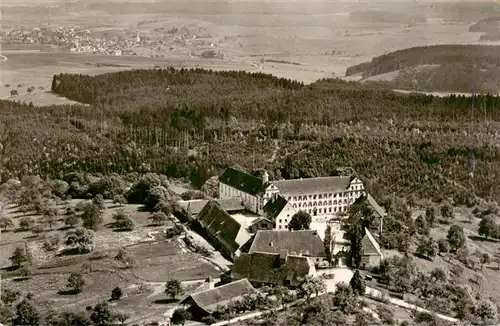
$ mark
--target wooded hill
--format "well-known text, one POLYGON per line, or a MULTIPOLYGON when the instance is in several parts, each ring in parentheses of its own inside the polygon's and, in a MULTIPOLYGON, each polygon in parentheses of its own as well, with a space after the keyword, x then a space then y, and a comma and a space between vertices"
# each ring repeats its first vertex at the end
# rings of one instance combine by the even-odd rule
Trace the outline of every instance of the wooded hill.
POLYGON ((381 196, 394 193, 438 200, 448 196, 462 203, 474 202, 472 184, 477 195, 495 199, 500 195, 500 186, 496 181, 500 172, 497 138, 500 98, 489 96, 475 98, 477 106, 484 104, 484 109, 474 122, 470 120, 472 98, 456 97, 440 98, 416 94, 405 95, 382 89, 371 89, 364 85, 336 80, 321 80, 311 86, 262 74, 167 69, 127 71, 90 77, 81 75, 58 75, 54 77, 53 90, 72 99, 87 102, 90 106, 58 106, 38 107, 6 101, 0 101, 0 131, 2 180, 31 173, 57 178, 69 172, 116 173, 124 175, 133 172, 158 172, 173 177, 190 179, 197 187, 229 165, 237 164, 250 171, 256 168, 267 168, 273 178, 293 178, 329 175, 338 167, 352 166, 367 183, 374 195, 381 196), (472 152, 476 155, 475 179, 470 178, 472 152), (273 139, 278 139, 279 149, 274 161, 270 160, 276 149, 273 139))
POLYGON ((417 47, 396 51, 375 58, 371 61, 350 67, 346 71, 347 76, 361 74, 363 78, 400 70, 400 75, 391 81, 377 82, 385 87, 427 91, 468 92, 472 91, 496 94, 500 92, 500 46, 472 45, 437 45, 433 46, 417 47), (424 67, 424 69, 413 69, 424 65, 435 65, 431 67, 424 67))

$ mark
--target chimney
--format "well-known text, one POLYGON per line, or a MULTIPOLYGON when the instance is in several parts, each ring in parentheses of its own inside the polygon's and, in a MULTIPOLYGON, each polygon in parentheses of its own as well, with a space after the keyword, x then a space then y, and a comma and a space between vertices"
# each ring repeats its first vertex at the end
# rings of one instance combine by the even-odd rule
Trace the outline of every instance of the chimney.
POLYGON ((213 277, 209 276, 206 281, 208 284, 208 289, 210 290, 215 288, 215 283, 212 278, 213 277))
POLYGON ((263 174, 262 177, 263 184, 267 184, 269 181, 269 175, 266 170, 263 174))

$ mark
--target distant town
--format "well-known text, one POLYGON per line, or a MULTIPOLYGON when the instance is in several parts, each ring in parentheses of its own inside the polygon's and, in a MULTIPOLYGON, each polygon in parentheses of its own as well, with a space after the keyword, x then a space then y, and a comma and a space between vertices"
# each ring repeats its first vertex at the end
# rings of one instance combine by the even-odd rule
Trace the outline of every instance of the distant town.
POLYGON ((37 44, 54 46, 60 51, 76 53, 89 53, 100 55, 120 56, 125 55, 158 56, 157 52, 174 51, 191 46, 202 50, 198 54, 187 52, 191 56, 198 55, 207 58, 223 58, 219 48, 211 39, 211 35, 205 32, 195 34, 185 27, 178 28, 174 27, 168 30, 160 29, 155 29, 153 36, 144 36, 138 31, 113 31, 93 32, 88 29, 84 29, 57 27, 38 27, 29 29, 21 27, 8 31, 1 31, 0 40, 3 44, 37 44))

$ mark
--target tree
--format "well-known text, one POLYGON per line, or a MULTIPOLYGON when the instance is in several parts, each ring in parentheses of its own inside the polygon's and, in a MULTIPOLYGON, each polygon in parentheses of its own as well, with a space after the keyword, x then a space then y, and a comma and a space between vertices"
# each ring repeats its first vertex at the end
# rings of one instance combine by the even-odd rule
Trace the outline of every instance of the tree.
POLYGON ((90 251, 94 248, 93 235, 93 231, 80 227, 73 231, 68 232, 66 236, 66 245, 72 246, 76 248, 80 252, 86 251, 90 251))
POLYGON ((132 267, 134 264, 135 266, 135 261, 131 255, 123 248, 120 248, 116 256, 115 255, 115 259, 129 267, 132 267))
POLYGON ((35 222, 32 218, 28 217, 22 217, 19 222, 19 225, 22 230, 27 231, 31 229, 35 223, 35 222))
POLYGON ((78 216, 74 215, 70 215, 66 217, 64 222, 66 226, 70 227, 74 227, 78 225, 80 222, 80 218, 78 216))
POLYGON ((33 269, 31 265, 26 265, 21 268, 21 274, 24 279, 28 279, 32 274, 33 276, 33 269))
POLYGON ((112 290, 111 295, 111 300, 114 301, 118 301, 122 297, 123 293, 122 289, 120 287, 116 287, 112 290))
POLYGON ((6 231, 7 229, 15 227, 14 226, 14 224, 12 220, 13 219, 3 216, 1 217, 0 218, 0 229, 2 229, 6 231))
POLYGON ((306 297, 306 301, 309 301, 310 298, 313 293, 317 296, 322 292, 326 292, 326 285, 324 281, 318 278, 307 275, 303 278, 300 286, 300 290, 306 297))
POLYGON ((32 232, 37 235, 43 232, 44 232, 44 228, 43 225, 39 224, 35 224, 37 225, 33 225, 31 229, 32 232))
POLYGON ((495 324, 497 321, 498 315, 497 317, 498 311, 497 306, 492 302, 489 300, 483 300, 481 301, 480 301, 476 308, 475 315, 480 318, 481 318, 484 324, 495 324))
POLYGON ((16 316, 14 320, 14 325, 31 326, 38 326, 40 319, 40 315, 34 304, 28 300, 25 299, 19 303, 16 307, 16 316))
POLYGON ((453 218, 454 213, 453 211, 453 207, 448 203, 443 204, 440 209, 441 212, 441 216, 446 220, 454 219, 453 218))
POLYGON ((91 326, 92 322, 86 314, 82 312, 76 312, 68 311, 62 312, 58 314, 54 311, 50 311, 45 318, 48 325, 53 326, 69 326, 67 325, 76 326, 91 326))
POLYGON ((429 235, 429 228, 428 223, 424 216, 421 215, 417 217, 415 221, 415 226, 418 233, 424 235, 429 235))
POLYGON ((417 248, 417 253, 423 256, 425 256, 431 259, 436 256, 438 251, 438 247, 434 240, 431 238, 427 239, 421 239, 419 244, 417 248))
POLYGON ((350 314, 356 310, 359 306, 359 302, 356 296, 353 292, 352 287, 343 282, 339 282, 337 286, 333 296, 333 304, 338 307, 339 307, 342 312, 346 314, 350 314))
POLYGON ((431 229, 434 226, 436 215, 435 207, 431 206, 427 208, 425 212, 425 217, 428 225, 431 229))
POLYGON ((55 207, 51 206, 46 208, 45 208, 42 213, 42 223, 47 226, 51 229, 57 224, 58 209, 55 207))
POLYGON ((113 204, 120 206, 120 207, 127 203, 127 201, 125 197, 122 195, 118 194, 113 197, 113 204))
POLYGON ((167 217, 165 213, 161 212, 154 212, 151 217, 150 217, 154 224, 157 225, 163 225, 167 219, 167 217))
POLYGON ((369 228, 372 223, 374 217, 373 210, 364 202, 352 204, 349 210, 349 216, 342 226, 350 242, 349 257, 349 265, 355 268, 359 268, 361 264, 363 247, 362 249, 362 242, 365 235, 365 230, 369 228))
POLYGON ((174 311, 170 321, 173 324, 179 324, 184 325, 186 321, 192 318, 190 313, 186 310, 182 308, 179 308, 174 311))
POLYGON ((1 298, 1 300, 5 305, 10 306, 20 298, 21 294, 20 292, 16 290, 12 290, 8 288, 4 288, 6 289, 2 289, 1 298))
POLYGON ((449 230, 447 234, 447 239, 449 243, 450 247, 450 252, 455 253, 457 252, 457 250, 465 246, 466 238, 464 233, 463 228, 457 225, 452 225, 449 230))
POLYGON ((389 308, 384 305, 377 305, 377 307, 376 311, 383 325, 394 325, 395 323, 395 316, 393 311, 389 308))
POLYGON ((22 248, 18 247, 16 247, 16 248, 9 259, 11 260, 12 265, 18 268, 25 262, 29 261, 25 252, 22 248))
POLYGON ((286 301, 285 297, 286 297, 289 291, 288 288, 285 287, 281 285, 276 285, 274 286, 273 286, 270 292, 270 294, 275 296, 280 304, 281 304, 283 310, 285 310, 286 306, 285 307, 286 301))
POLYGON ((354 324, 357 326, 370 326, 373 321, 373 316, 370 314, 362 310, 355 315, 355 319, 354 324))
POLYGON ((101 211, 102 211, 106 208, 105 201, 102 194, 98 194, 92 199, 92 203, 101 211))
POLYGON ((80 273, 73 273, 75 272, 71 273, 68 279, 68 282, 67 287, 71 289, 74 293, 78 293, 82 292, 85 281, 82 274, 80 273))
POLYGON ((182 294, 183 292, 182 283, 178 280, 173 279, 166 282, 165 287, 165 292, 167 296, 171 297, 172 300, 175 300, 177 296, 182 294))
POLYGON ((53 235, 47 236, 46 235, 45 240, 43 246, 43 248, 47 251, 56 251, 58 250, 61 243, 61 238, 58 233, 53 235))
POLYGON ((300 230, 309 230, 310 228, 310 224, 312 220, 310 214, 305 211, 301 210, 298 211, 298 212, 293 215, 288 225, 288 228, 290 231, 295 230, 295 231, 300 230))
POLYGON ((355 295, 364 295, 366 290, 366 286, 365 281, 362 276, 359 270, 356 270, 352 277, 350 281, 350 286, 352 290, 355 295))
POLYGON ((491 262, 490 255, 487 253, 481 253, 479 257, 479 260, 481 265, 481 269, 483 269, 483 265, 485 264, 489 264, 491 262))
POLYGON ((96 230, 98 229, 100 224, 102 224, 103 220, 102 213, 98 205, 97 205, 92 202, 93 203, 87 203, 84 207, 83 212, 81 218, 83 222, 83 226, 88 229, 96 230))
POLYGON ((332 263, 332 232, 331 225, 329 224, 327 224, 325 231, 325 236, 323 241, 325 249, 326 258, 329 264, 330 267, 332 263))
POLYGON ((124 312, 116 312, 115 314, 114 312, 115 319, 119 321, 123 325, 125 325, 125 321, 129 319, 130 317, 130 315, 124 312))
POLYGON ((119 210, 113 214, 113 219, 115 220, 114 227, 120 230, 131 230, 134 228, 134 224, 132 220, 130 218, 123 210, 119 210))
POLYGON ((446 281, 447 276, 443 269, 437 267, 433 269, 430 274, 431 279, 438 282, 442 282, 446 281))
POLYGON ((449 244, 447 240, 443 238, 439 240, 438 241, 438 249, 440 254, 445 254, 449 252, 449 244))
POLYGON ((478 234, 485 237, 486 239, 494 233, 497 227, 497 225, 495 219, 493 215, 487 215, 482 218, 479 224, 478 230, 478 234))
POLYGON ((116 315, 113 315, 107 302, 103 302, 98 304, 92 309, 92 312, 90 318, 93 321, 96 326, 104 326, 108 324, 114 320, 115 316, 116 315))

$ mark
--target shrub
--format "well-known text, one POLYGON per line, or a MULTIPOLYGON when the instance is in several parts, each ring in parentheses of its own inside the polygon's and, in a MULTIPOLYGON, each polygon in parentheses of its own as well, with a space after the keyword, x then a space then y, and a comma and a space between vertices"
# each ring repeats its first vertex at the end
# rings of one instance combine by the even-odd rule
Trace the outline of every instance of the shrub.
POLYGON ((20 267, 23 263, 28 261, 28 258, 23 248, 17 247, 12 254, 9 259, 11 260, 12 265, 16 267, 20 267))
POLYGON ((78 293, 82 292, 85 281, 82 274, 80 273, 71 273, 68 279, 68 282, 67 287, 71 289, 74 293, 78 293))
POLYGON ((150 218, 156 226, 157 225, 163 225, 167 219, 167 218, 166 214, 160 211, 158 212, 154 212, 150 218))
POLYGON ((37 235, 43 232, 44 232, 44 228, 43 225, 39 224, 35 224, 37 225, 33 225, 31 229, 32 232, 37 235))
POLYGON ((178 225, 175 225, 174 227, 166 229, 166 238, 170 239, 171 238, 181 235, 184 231, 182 227, 178 225))
POLYGON ((66 217, 64 222, 66 226, 70 227, 74 227, 78 225, 80 222, 80 218, 75 215, 71 215, 66 217))
POLYGON ((111 295, 111 300, 114 301, 120 300, 121 296, 122 298, 123 293, 122 289, 120 287, 116 287, 112 290, 111 295))
POLYGON ((43 248, 47 251, 56 251, 58 250, 61 243, 61 237, 57 234, 53 234, 55 235, 46 236, 44 241, 43 248))
POLYGON ((34 226, 35 222, 32 218, 28 217, 22 217, 20 220, 19 225, 22 230, 27 231, 30 229, 34 226))

